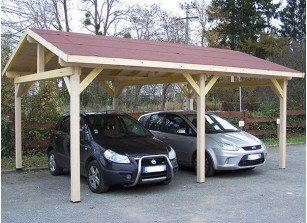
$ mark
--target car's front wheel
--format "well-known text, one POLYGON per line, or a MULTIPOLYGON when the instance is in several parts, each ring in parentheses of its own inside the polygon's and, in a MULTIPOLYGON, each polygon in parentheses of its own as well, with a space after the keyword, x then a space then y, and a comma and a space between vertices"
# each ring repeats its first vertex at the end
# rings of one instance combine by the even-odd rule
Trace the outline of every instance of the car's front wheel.
POLYGON ((87 170, 87 177, 88 185, 91 191, 95 193, 98 193, 107 192, 109 188, 105 183, 103 177, 101 168, 99 164, 96 160, 89 162, 89 164, 87 170))
MULTIPOLYGON (((206 177, 209 177, 214 175, 215 174, 215 170, 214 169, 212 160, 209 154, 206 151, 205 158, 205 173, 206 177)), ((193 168, 196 173, 197 173, 197 154, 195 153, 193 157, 193 162, 192 160, 193 166, 193 168)))
POLYGON ((58 164, 55 154, 55 152, 56 151, 52 150, 48 153, 48 168, 51 174, 55 176, 60 175, 63 173, 63 168, 61 168, 58 164))

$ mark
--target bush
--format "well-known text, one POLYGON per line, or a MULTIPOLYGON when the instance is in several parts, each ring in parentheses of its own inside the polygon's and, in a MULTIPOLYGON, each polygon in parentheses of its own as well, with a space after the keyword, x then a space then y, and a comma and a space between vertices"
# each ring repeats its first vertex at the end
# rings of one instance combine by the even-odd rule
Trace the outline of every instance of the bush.
POLYGON ((10 125, 9 118, 7 117, 1 117, 1 152, 2 156, 7 156, 11 155, 13 150, 10 145, 11 140, 12 138, 10 129, 10 125))

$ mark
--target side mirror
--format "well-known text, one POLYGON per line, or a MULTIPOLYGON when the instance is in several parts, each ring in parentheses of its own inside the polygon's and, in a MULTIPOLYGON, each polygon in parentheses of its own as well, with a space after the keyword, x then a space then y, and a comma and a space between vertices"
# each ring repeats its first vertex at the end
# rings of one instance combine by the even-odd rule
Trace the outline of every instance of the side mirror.
POLYGON ((181 134, 186 134, 186 130, 184 129, 178 129, 176 133, 181 134))

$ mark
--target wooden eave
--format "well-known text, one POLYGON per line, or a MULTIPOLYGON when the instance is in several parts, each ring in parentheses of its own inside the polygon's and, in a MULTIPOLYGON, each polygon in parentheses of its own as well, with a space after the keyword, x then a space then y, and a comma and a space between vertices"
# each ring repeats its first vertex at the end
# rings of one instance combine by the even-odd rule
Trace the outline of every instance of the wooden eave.
MULTIPOLYGON (((36 51, 36 45, 41 44, 45 49, 45 72, 55 70, 67 67, 73 67, 77 66, 82 68, 81 80, 85 78, 93 69, 99 68, 103 70, 97 75, 97 79, 103 81, 112 81, 115 86, 142 85, 148 84, 177 83, 186 82, 186 79, 182 73, 189 73, 196 82, 200 74, 226 76, 234 76, 273 79, 280 79, 303 78, 305 74, 300 72, 290 72, 269 70, 245 68, 222 66, 198 64, 144 60, 106 57, 75 55, 69 55, 43 38, 38 34, 32 30, 28 29, 22 37, 15 51, 3 71, 2 75, 13 78, 17 76, 31 75, 39 80, 38 76, 32 75, 36 73, 36 63, 37 58, 36 51), (133 73, 137 73, 135 76, 133 73)), ((61 73, 57 72, 54 78, 61 78, 61 73)), ((66 72, 63 77, 67 76, 66 72)), ((30 80, 35 82, 35 79, 30 80)))

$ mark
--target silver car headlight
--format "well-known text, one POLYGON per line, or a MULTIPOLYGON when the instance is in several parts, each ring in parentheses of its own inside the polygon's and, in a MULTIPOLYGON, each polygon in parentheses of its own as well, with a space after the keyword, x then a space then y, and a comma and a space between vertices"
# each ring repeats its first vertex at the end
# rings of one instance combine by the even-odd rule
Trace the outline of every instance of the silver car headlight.
POLYGON ((222 150, 229 151, 237 151, 242 147, 240 147, 233 145, 225 143, 223 143, 219 142, 218 144, 221 148, 222 150))
POLYGON ((110 161, 118 163, 130 163, 130 161, 128 157, 124 155, 119 154, 111 150, 106 150, 104 153, 105 158, 109 160, 110 161))
POLYGON ((172 147, 170 147, 170 150, 168 154, 169 159, 171 160, 176 158, 176 154, 172 147))

